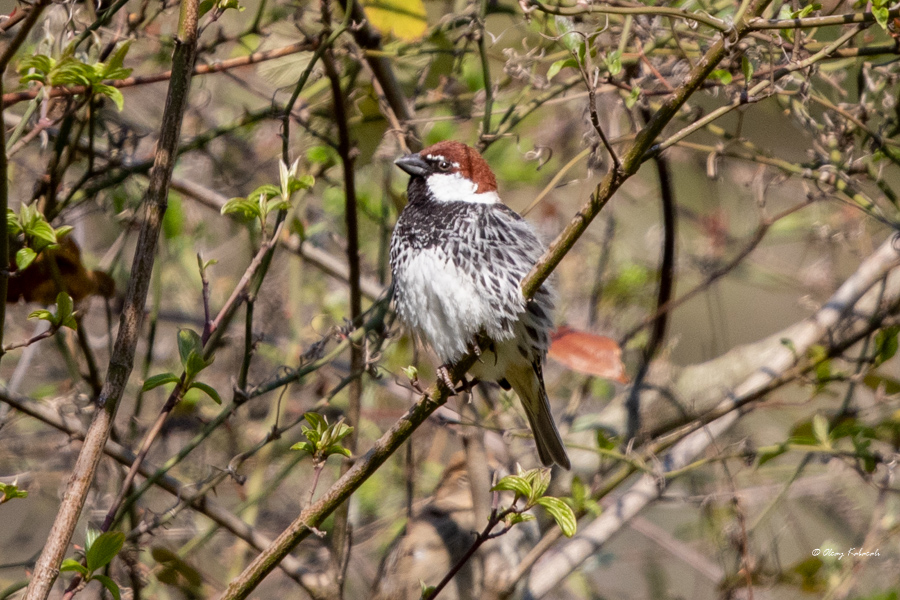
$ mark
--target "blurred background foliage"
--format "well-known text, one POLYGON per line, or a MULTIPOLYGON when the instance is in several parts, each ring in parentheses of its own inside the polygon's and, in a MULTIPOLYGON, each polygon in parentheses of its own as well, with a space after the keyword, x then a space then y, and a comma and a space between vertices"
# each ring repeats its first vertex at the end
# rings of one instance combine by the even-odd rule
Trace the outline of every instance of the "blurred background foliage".
MULTIPOLYGON (((346 22, 342 2, 205 0, 200 49, 135 365, 111 439, 136 452, 193 349, 180 331, 204 332, 204 285, 215 316, 261 248, 272 239, 279 243, 246 319, 243 307, 196 381, 165 422, 147 457, 188 493, 198 492, 269 540, 340 476, 341 457, 313 459, 297 449, 308 410, 339 423, 359 394, 358 457, 419 397, 404 368, 414 364, 423 383, 434 381, 434 358, 398 327, 386 305, 388 237, 403 205, 407 177, 391 164, 398 156, 446 138, 480 148, 498 176, 503 201, 526 216, 548 241, 567 225, 614 163, 590 118, 588 86, 594 88, 601 130, 620 155, 644 124, 748 6, 728 0, 546 3, 504 0, 365 0, 346 22), (276 200, 293 162, 298 185, 267 219, 222 213, 229 199, 257 200, 264 185, 276 200), (352 320, 347 248, 357 242, 363 315, 352 320), (366 336, 354 339, 364 368, 340 345, 365 322, 366 336), (328 65, 334 68, 347 114, 340 124, 328 65), (347 207, 356 208, 358 240, 349 240, 347 207), (356 189, 350 202, 344 165, 350 165, 356 189), (339 142, 346 124, 350 150, 339 142)), ((900 180, 900 72, 897 10, 891 3, 774 1, 685 103, 659 139, 672 180, 660 182, 650 161, 620 189, 555 272, 560 334, 544 373, 574 466, 572 473, 554 472, 551 494, 564 497, 588 524, 641 472, 662 475, 657 457, 711 406, 689 390, 714 388, 727 398, 744 366, 793 343, 781 333, 815 312, 897 227, 900 180), (675 300, 663 341, 650 336, 661 277, 675 281, 675 300), (674 200, 676 231, 661 224, 663 186, 674 200), (674 267, 659 275, 665 237, 675 236, 674 267), (710 381, 684 381, 688 366, 714 366, 710 381), (625 418, 636 376, 640 393, 639 420, 625 418), (620 352, 628 378, 617 372, 620 352)), ((0 368, 4 384, 0 415, 0 598, 19 593, 47 536, 109 361, 162 114, 179 4, 163 0, 54 4, 45 9, 5 71, 3 87, 11 209, 35 208, 58 241, 41 224, 10 233, 12 278, 3 341, 9 347, 0 368), (61 284, 75 301, 77 328, 63 327, 55 301, 61 284)), ((797 354, 798 367, 758 401, 653 503, 545 598, 897 598, 899 504, 893 476, 900 437, 896 304, 889 304, 857 344, 833 347, 830 336, 797 354)), ((332 518, 293 552, 294 562, 268 576, 255 597, 417 598, 449 570, 481 529, 465 454, 476 437, 497 474, 537 465, 519 401, 495 386, 478 386, 471 404, 453 398, 353 495, 349 505, 351 551, 335 565, 332 518)), ((141 486, 140 476, 113 528, 126 534, 124 545, 105 571, 130 598, 215 598, 257 553, 237 533, 165 486, 141 486)), ((521 597, 530 572, 567 542, 552 538, 553 522, 538 510, 538 522, 516 525, 467 564, 441 598, 521 597)), ((73 557, 119 493, 126 468, 105 458, 76 531, 73 557)), ((2 41, 9 44, 29 6, 2 0, 2 41)), ((81 596, 110 593, 90 582, 81 596)))

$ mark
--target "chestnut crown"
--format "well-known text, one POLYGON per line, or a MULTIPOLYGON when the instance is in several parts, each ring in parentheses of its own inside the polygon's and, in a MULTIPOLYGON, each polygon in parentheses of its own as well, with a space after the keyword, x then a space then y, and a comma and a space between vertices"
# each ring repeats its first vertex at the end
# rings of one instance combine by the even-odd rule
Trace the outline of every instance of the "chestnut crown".
POLYGON ((496 192, 497 188, 496 178, 487 163, 476 149, 456 141, 443 141, 422 150, 418 153, 404 156, 394 161, 398 166, 413 177, 420 177, 427 178, 432 175, 448 175, 463 178, 475 185, 474 193, 481 194, 488 192, 496 192))

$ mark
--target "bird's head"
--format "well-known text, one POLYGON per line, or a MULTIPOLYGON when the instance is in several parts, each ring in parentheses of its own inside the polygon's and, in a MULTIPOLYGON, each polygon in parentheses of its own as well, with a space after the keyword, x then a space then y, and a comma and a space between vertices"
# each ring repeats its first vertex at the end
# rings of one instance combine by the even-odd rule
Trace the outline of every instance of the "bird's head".
POLYGON ((419 179, 425 183, 432 199, 439 202, 450 202, 493 203, 499 202, 496 178, 485 160, 475 149, 456 141, 443 141, 414 154, 404 156, 396 160, 395 164, 412 176, 411 183, 419 179))

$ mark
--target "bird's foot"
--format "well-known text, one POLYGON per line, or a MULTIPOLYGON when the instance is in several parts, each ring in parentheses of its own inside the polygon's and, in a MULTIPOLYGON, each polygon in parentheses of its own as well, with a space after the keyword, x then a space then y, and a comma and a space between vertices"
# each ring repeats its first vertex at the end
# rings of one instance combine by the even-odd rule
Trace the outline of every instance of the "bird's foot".
POLYGON ((450 373, 449 369, 447 365, 441 365, 437 370, 437 374, 438 378, 446 387, 452 394, 456 393, 455 385, 450 373))

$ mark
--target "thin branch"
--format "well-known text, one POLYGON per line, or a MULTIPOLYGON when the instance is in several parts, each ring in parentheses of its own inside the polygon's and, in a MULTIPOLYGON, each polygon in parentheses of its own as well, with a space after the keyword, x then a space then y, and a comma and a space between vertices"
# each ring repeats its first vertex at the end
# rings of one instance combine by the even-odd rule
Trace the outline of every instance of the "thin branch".
POLYGON ((640 331, 655 321, 662 312, 670 312, 709 288, 715 282, 731 272, 737 267, 758 247, 773 224, 809 205, 809 202, 802 202, 773 217, 763 219, 744 246, 729 260, 708 274, 702 282, 681 296, 657 307, 656 311, 645 318, 642 322, 635 326, 623 335, 619 345, 623 347, 640 331))
POLYGON ((340 26, 319 42, 308 64, 298 79, 291 96, 283 109, 282 124, 282 159, 287 165, 291 164, 289 147, 290 143, 290 122, 294 106, 313 71, 314 67, 329 47, 349 28, 349 11, 340 26))
MULTIPOLYGON (((660 274, 656 303, 657 309, 648 343, 645 347, 638 372, 634 380, 626 403, 628 420, 625 438, 630 439, 636 436, 640 428, 640 396, 645 378, 652 360, 656 355, 664 342, 668 321, 668 311, 660 311, 659 308, 667 305, 671 300, 674 291, 675 275, 675 245, 677 234, 677 210, 672 177, 667 158, 657 154, 654 159, 660 188, 660 197, 662 209, 664 238, 659 270, 660 274)), ((646 121, 649 116, 649 111, 644 109, 643 114, 646 121)))
MULTIPOLYGON (((145 435, 136 458, 125 478, 118 495, 109 508, 100 530, 105 531, 109 530, 136 476, 141 465, 162 429, 168 417, 183 397, 185 391, 186 373, 182 372, 178 383, 172 391, 154 423, 145 435)), ((243 275, 237 286, 215 320, 209 326, 209 333, 203 338, 204 346, 204 359, 210 357, 217 343, 213 338, 214 334, 222 331, 239 305, 241 300, 254 275, 258 272, 265 257, 273 246, 282 227, 276 229, 274 238, 260 248, 243 275)))
MULTIPOLYGON (((862 12, 816 17, 810 17, 787 19, 766 19, 758 18, 750 20, 750 30, 782 29, 815 28, 829 26, 836 26, 852 24, 869 24, 877 22, 875 16, 872 12, 862 12)), ((888 12, 888 19, 897 18, 900 14, 900 7, 896 7, 888 12)))
POLYGON ((478 46, 482 72, 482 77, 485 95, 484 110, 482 125, 481 138, 486 139, 491 138, 491 113, 493 105, 493 85, 491 77, 489 59, 487 48, 487 43, 486 16, 488 0, 480 0, 478 11, 478 22, 480 29, 478 32, 478 46))
POLYGON ((439 594, 475 553, 484 543, 499 536, 508 532, 508 527, 495 534, 490 533, 499 524, 509 515, 518 511, 514 506, 501 511, 495 509, 492 511, 487 524, 482 531, 477 534, 476 538, 471 546, 448 572, 445 576, 423 600, 434 600, 439 594))
POLYGON ((595 89, 595 82, 591 78, 586 69, 584 62, 579 59, 576 53, 573 52, 573 57, 578 65, 580 73, 588 91, 588 104, 590 117, 592 126, 603 144, 613 163, 613 170, 617 171, 621 169, 621 162, 619 158, 602 128, 596 106, 595 89))
POLYGON ((419 135, 411 121, 415 117, 406 99, 406 94, 401 87, 394 73, 391 60, 382 53, 381 42, 381 35, 371 26, 361 6, 357 0, 344 0, 344 9, 346 14, 350 15, 354 23, 351 32, 357 44, 365 51, 364 55, 374 77, 379 83, 387 102, 402 125, 405 129, 406 147, 414 153, 423 147, 419 135))
MULTIPOLYGON (((341 84, 341 77, 335 65, 332 53, 328 50, 322 59, 331 88, 334 117, 338 130, 338 152, 341 159, 344 183, 345 207, 345 221, 347 240, 347 254, 350 320, 353 325, 357 326, 362 313, 360 280, 359 232, 355 172, 355 157, 358 151, 353 147, 350 137, 347 108, 341 84)), ((336 513, 332 544, 332 551, 338 574, 338 586, 342 587, 344 576, 343 565, 348 564, 350 550, 349 503, 345 503, 336 513)), ((347 447, 354 456, 357 451, 361 419, 362 376, 350 381, 348 405, 346 416, 353 429, 347 441, 347 447)), ((364 366, 363 344, 350 344, 350 372, 361 372, 364 366)), ((341 472, 345 473, 353 463, 352 457, 342 461, 341 472)))
POLYGON ((639 7, 627 7, 591 4, 587 8, 555 6, 549 6, 536 0, 527 0, 528 5, 548 14, 564 16, 575 16, 589 14, 629 15, 666 16, 700 23, 724 33, 729 32, 730 27, 727 22, 704 13, 688 11, 683 9, 657 6, 639 7))

